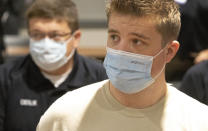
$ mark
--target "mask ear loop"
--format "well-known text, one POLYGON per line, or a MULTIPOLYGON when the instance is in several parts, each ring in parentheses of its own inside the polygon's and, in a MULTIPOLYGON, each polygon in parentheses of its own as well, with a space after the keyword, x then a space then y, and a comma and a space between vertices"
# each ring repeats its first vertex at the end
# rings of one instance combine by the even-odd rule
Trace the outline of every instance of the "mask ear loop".
MULTIPOLYGON (((165 64, 164 64, 161 70, 157 75, 153 77, 154 80, 157 79, 164 69, 165 68, 165 64)), ((160 52, 156 54, 153 58, 158 57, 156 56, 160 55, 160 53, 164 51, 167 47, 167 44, 164 48, 159 51, 160 52)))
MULTIPOLYGON (((71 54, 70 52, 69 56, 66 57, 65 55, 66 58, 66 62, 67 61, 72 58, 75 52, 75 47, 73 50, 72 48, 71 54)), ((66 49, 68 44, 70 42, 71 42, 74 37, 73 33, 72 35, 65 43, 66 49)))
POLYGON ((66 43, 66 45, 70 42, 72 42, 70 41, 74 38, 74 34, 72 34, 70 38, 63 43, 66 43))
POLYGON ((160 56, 160 53, 166 49, 168 44, 163 48, 154 56, 152 57, 154 58, 158 56, 159 54, 160 56))
POLYGON ((164 69, 165 68, 165 64, 164 64, 160 72, 154 77, 153 78, 153 79, 157 79, 164 69))

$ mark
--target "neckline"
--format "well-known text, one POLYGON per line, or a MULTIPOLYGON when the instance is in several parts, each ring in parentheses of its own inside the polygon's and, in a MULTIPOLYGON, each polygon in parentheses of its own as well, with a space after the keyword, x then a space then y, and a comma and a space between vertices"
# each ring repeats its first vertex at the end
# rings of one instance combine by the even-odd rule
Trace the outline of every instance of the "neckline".
POLYGON ((104 96, 107 101, 107 102, 111 107, 113 109, 124 115, 131 117, 145 117, 146 112, 147 113, 150 113, 154 111, 160 110, 165 106, 167 98, 167 94, 166 92, 166 96, 165 96, 157 103, 152 106, 146 108, 140 109, 135 108, 127 107, 118 102, 110 92, 110 85, 109 87, 110 81, 107 81, 103 88, 103 92, 104 96))

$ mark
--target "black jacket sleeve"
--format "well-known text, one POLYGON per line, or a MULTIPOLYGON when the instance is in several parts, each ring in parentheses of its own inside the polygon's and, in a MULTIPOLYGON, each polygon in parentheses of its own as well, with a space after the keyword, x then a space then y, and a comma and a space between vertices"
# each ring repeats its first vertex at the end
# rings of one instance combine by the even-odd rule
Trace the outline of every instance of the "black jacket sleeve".
POLYGON ((207 78, 205 77, 207 77, 206 73, 208 69, 206 69, 206 62, 203 62, 190 68, 186 73, 183 78, 182 83, 179 89, 180 90, 190 96, 205 104, 206 104, 206 94, 207 96, 206 91, 206 83, 205 83, 207 78))
POLYGON ((7 88, 7 84, 6 84, 7 82, 6 77, 3 75, 6 73, 6 69, 5 71, 4 69, 0 67, 0 131, 5 131, 4 126, 6 112, 6 108, 7 94, 7 90, 6 92, 7 88))

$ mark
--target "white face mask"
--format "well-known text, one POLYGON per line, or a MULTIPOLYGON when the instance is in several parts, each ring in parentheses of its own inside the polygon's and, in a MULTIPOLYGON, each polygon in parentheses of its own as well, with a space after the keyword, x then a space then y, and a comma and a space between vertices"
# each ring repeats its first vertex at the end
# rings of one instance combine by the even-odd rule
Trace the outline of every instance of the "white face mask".
POLYGON ((75 49, 73 49, 71 53, 68 57, 66 55, 65 57, 67 50, 67 45, 72 39, 72 37, 66 41, 58 42, 55 41, 48 38, 43 39, 39 41, 37 41, 30 39, 30 53, 34 62, 36 63, 38 67, 47 71, 53 71, 61 67, 68 62, 69 59, 71 59, 75 51, 75 49))
POLYGON ((150 56, 132 53, 119 50, 115 50, 110 48, 107 48, 107 53, 104 61, 104 65, 107 74, 114 87, 124 93, 129 94, 137 93, 141 91, 152 84, 155 80, 161 73, 165 66, 165 64, 163 67, 161 71, 153 78, 152 79, 151 72, 153 60, 153 59, 160 54, 163 50, 163 49, 158 53, 154 56, 150 56))

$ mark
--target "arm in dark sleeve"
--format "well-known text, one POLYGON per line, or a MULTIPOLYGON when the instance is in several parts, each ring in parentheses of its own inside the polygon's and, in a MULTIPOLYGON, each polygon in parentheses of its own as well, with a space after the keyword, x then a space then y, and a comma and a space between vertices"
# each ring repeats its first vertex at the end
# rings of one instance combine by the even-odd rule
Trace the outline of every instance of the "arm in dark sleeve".
POLYGON ((16 16, 20 16, 24 8, 24 2, 26 1, 22 0, 8 0, 8 10, 13 14, 16 16))
POLYGON ((5 76, 4 78, 2 74, 4 73, 2 68, 0 66, 0 131, 5 131, 4 126, 5 117, 7 116, 5 116, 6 112, 5 114, 6 110, 6 88, 5 83, 6 81, 4 80, 5 76))
POLYGON ((1 88, 0 89, 0 131, 4 131, 4 126, 5 112, 5 103, 3 95, 3 92, 1 88))
POLYGON ((196 99, 202 102, 203 102, 204 96, 205 96, 204 91, 205 93, 204 87, 205 89, 204 84, 204 76, 205 78, 204 74, 205 70, 203 66, 203 63, 201 63, 199 64, 194 66, 189 69, 184 76, 183 81, 182 79, 182 83, 179 89, 179 90, 196 99))

